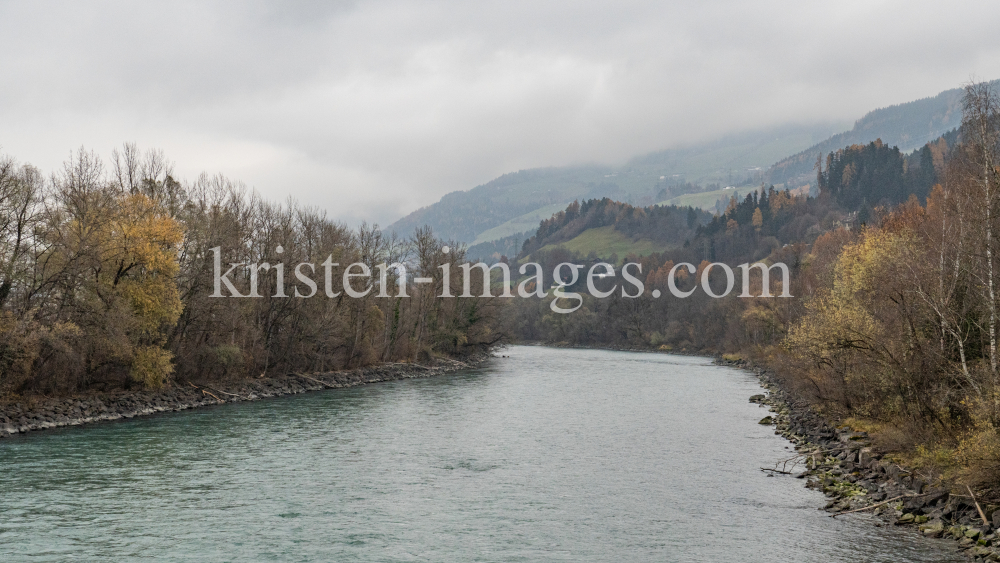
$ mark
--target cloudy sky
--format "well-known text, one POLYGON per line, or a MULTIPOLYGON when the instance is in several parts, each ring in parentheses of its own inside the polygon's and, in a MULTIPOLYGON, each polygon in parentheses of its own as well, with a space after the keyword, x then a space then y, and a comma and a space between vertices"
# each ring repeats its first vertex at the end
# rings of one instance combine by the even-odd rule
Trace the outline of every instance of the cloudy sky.
POLYGON ((81 145, 105 155, 126 140, 164 150, 181 178, 192 180, 203 170, 241 180, 271 199, 294 199, 327 209, 330 215, 353 224, 363 219, 385 224, 451 191, 474 187, 507 171, 540 166, 592 162, 615 163, 641 153, 707 140, 726 133, 777 124, 856 119, 870 109, 932 95, 970 80, 1000 78, 1000 2, 622 2, 469 2, 447 1, 159 3, 0 2, 0 151, 50 171, 81 145))

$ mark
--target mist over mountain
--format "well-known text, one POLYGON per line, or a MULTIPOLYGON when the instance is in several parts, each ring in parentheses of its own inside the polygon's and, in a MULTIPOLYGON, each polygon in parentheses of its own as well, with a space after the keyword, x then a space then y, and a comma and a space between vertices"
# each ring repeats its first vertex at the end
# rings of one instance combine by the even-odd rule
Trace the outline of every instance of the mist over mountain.
MULTIPOLYGON (((904 152, 913 150, 959 126, 962 118, 961 98, 964 92, 960 87, 942 92, 938 95, 874 110, 859 119, 851 130, 835 135, 803 151, 788 157, 776 163, 767 170, 766 179, 769 183, 782 184, 791 181, 797 183, 815 183, 815 166, 817 157, 853 144, 866 144, 880 138, 886 146, 895 146, 904 152)), ((998 84, 1000 79, 991 83, 998 84)))
POLYGON ((442 238, 470 244, 474 254, 488 254, 516 248, 534 232, 539 223, 575 200, 606 198, 640 206, 664 203, 712 209, 719 197, 729 196, 724 187, 744 188, 742 194, 765 183, 791 188, 816 188, 815 162, 818 157, 850 145, 869 143, 878 139, 907 153, 959 126, 961 119, 961 88, 955 88, 930 97, 873 110, 854 123, 852 129, 834 134, 843 124, 792 125, 731 135, 708 143, 659 151, 636 157, 621 166, 588 165, 531 169, 509 173, 467 191, 457 191, 396 221, 386 229, 402 234, 427 224, 442 238))
POLYGON ((682 193, 732 184, 740 185, 758 183, 765 168, 778 159, 816 143, 837 130, 837 124, 819 124, 786 126, 731 135, 715 141, 689 147, 659 151, 635 158, 620 166, 587 165, 531 169, 508 173, 470 190, 448 193, 438 202, 420 209, 391 224, 387 229, 402 234, 427 224, 442 238, 473 244, 494 241, 527 231, 534 232, 539 223, 574 200, 605 197, 637 205, 650 205, 682 193))

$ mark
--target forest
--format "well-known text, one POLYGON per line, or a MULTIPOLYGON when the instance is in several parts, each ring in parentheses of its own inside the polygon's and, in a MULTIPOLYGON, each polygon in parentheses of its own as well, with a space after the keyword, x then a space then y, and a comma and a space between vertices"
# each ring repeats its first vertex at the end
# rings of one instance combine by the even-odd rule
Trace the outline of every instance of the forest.
POLYGON ((536 232, 523 243, 519 256, 528 256, 544 246, 556 245, 574 238, 586 230, 608 226, 628 237, 648 239, 662 243, 680 246, 684 240, 694 235, 697 227, 710 219, 711 215, 702 210, 689 207, 665 206, 638 207, 607 198, 586 200, 581 204, 575 201, 564 210, 541 222, 536 232))
POLYGON ((326 218, 323 212, 303 206, 272 204, 225 177, 203 175, 187 185, 173 179, 170 164, 160 151, 142 152, 129 143, 113 154, 108 166, 95 154, 82 149, 51 176, 10 156, 0 157, 0 396, 71 393, 122 388, 158 388, 176 381, 206 381, 299 371, 328 371, 389 361, 413 361, 433 355, 461 356, 497 343, 497 302, 480 298, 436 299, 443 282, 439 264, 465 262, 461 248, 444 255, 444 243, 423 227, 404 240, 385 234, 376 226, 365 225, 353 230, 326 218), (374 290, 359 298, 294 298, 275 290, 277 272, 241 267, 229 277, 244 295, 253 278, 261 297, 252 299, 213 298, 213 248, 220 248, 228 263, 257 264, 335 261, 343 265, 360 262, 375 270, 377 263, 409 262, 411 275, 431 277, 434 283, 410 288, 409 298, 381 297, 374 290))
MULTIPOLYGON (((844 147, 859 144, 866 144, 876 136, 889 146, 897 146, 903 151, 908 152, 957 127, 961 121, 963 89, 956 88, 942 92, 936 96, 874 110, 857 120, 851 130, 833 136, 820 143, 776 163, 767 170, 765 177, 768 182, 783 183, 815 173, 814 165, 817 155, 828 154, 844 147)), ((993 81, 992 87, 1000 86, 1000 81, 993 81)))

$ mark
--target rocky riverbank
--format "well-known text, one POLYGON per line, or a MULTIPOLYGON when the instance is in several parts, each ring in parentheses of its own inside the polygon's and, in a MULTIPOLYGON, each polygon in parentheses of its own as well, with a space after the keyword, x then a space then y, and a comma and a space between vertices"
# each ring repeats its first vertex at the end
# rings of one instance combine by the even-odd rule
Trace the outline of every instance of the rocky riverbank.
POLYGON ((124 391, 85 394, 71 397, 32 397, 0 403, 0 438, 52 428, 126 419, 163 412, 183 410, 232 402, 249 401, 332 388, 340 388, 386 381, 431 376, 476 366, 490 358, 492 354, 482 353, 460 361, 444 358, 436 359, 425 364, 391 363, 345 371, 303 374, 290 374, 207 384, 187 382, 173 382, 170 386, 154 391, 124 391))
POLYGON ((851 513, 873 513, 881 522, 914 527, 924 536, 954 540, 958 548, 977 561, 1000 561, 1000 506, 986 503, 964 487, 925 476, 894 463, 874 447, 867 434, 844 427, 833 427, 807 405, 795 401, 782 390, 765 370, 753 367, 745 362, 716 359, 717 363, 753 370, 768 393, 752 396, 749 401, 769 407, 770 413, 759 422, 775 426, 775 432, 795 444, 796 455, 761 470, 774 475, 789 475, 807 480, 805 486, 823 491, 831 499, 824 508, 834 517, 851 513))

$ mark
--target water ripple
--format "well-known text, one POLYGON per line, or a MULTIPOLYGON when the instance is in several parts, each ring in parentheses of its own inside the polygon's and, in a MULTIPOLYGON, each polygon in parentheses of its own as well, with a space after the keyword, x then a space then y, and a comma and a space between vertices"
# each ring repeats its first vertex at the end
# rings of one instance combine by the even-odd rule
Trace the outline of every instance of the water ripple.
POLYGON ((757 469, 787 456, 786 443, 757 423, 761 412, 746 399, 760 390, 748 374, 712 365, 702 358, 599 351, 516 347, 484 368, 430 379, 402 381, 189 411, 78 428, 52 430, 0 442, 0 561, 462 561, 736 561, 749 562, 800 561, 964 561, 948 543, 927 540, 906 529, 874 526, 862 516, 833 520, 817 509, 826 500, 794 479, 767 478, 757 469))

